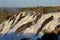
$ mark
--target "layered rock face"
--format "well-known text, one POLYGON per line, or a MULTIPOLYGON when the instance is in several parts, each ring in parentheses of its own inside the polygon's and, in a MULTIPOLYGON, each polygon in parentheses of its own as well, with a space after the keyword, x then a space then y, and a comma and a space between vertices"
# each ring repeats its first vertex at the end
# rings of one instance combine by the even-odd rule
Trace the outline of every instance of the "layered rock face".
POLYGON ((17 14, 15 14, 12 16, 7 20, 0 24, 0 40, 22 40, 20 39, 25 38, 29 40, 37 40, 37 38, 41 38, 44 34, 45 33, 49 33, 55 29, 58 24, 59 26, 60 22, 60 12, 52 13, 44 14, 37 12, 21 12, 17 14))

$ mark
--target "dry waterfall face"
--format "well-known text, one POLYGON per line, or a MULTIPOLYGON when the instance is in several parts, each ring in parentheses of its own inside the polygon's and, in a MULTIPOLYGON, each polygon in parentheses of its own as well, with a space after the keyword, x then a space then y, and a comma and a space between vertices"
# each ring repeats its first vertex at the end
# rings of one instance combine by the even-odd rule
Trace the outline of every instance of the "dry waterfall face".
POLYGON ((0 24, 0 40, 20 40, 22 38, 32 38, 29 40, 37 40, 35 39, 39 37, 40 39, 41 37, 44 33, 44 31, 48 33, 55 29, 56 26, 60 24, 60 18, 59 20, 60 16, 60 12, 54 13, 43 14, 34 12, 31 13, 27 12, 21 12, 19 13, 14 15, 7 20, 0 24), (36 35, 38 36, 35 36, 36 35))

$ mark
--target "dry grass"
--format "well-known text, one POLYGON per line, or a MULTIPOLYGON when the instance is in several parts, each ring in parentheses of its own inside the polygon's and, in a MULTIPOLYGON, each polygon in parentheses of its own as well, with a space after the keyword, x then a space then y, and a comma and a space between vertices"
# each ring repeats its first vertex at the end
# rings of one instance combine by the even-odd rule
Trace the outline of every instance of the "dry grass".
POLYGON ((0 13, 0 23, 1 23, 6 20, 9 19, 7 18, 13 14, 2 13, 1 15, 0 13))

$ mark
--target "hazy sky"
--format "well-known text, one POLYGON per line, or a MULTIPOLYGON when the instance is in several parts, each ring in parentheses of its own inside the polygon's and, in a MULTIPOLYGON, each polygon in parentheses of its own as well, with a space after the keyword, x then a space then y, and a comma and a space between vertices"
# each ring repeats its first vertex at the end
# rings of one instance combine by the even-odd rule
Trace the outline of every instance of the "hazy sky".
POLYGON ((60 0, 0 0, 0 7, 27 7, 38 6, 42 6, 40 5, 45 6, 60 6, 60 0))

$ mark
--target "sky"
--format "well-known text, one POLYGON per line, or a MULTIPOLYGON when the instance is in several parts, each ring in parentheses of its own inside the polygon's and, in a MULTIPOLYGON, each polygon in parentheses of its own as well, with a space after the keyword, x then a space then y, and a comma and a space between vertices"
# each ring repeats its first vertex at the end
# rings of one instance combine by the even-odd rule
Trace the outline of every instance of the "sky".
POLYGON ((60 6, 60 0, 0 0, 0 7, 30 7, 43 6, 60 6))

